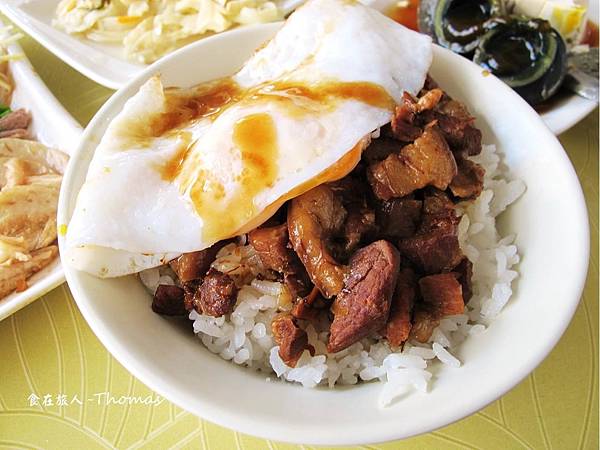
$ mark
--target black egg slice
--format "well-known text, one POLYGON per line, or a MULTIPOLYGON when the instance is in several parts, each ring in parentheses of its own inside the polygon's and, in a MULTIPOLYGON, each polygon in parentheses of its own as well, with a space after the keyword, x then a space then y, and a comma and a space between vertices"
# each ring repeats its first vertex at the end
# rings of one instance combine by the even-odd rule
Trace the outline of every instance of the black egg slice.
POLYGON ((551 97, 560 86, 565 76, 567 68, 567 57, 565 44, 559 33, 551 27, 547 21, 520 17, 512 17, 508 19, 497 19, 487 25, 491 28, 480 40, 474 56, 474 62, 486 69, 501 79, 510 86, 530 104, 535 105, 551 97))
POLYGON ((470 57, 477 46, 480 38, 487 30, 487 22, 493 17, 502 13, 502 3, 497 0, 421 0, 419 8, 419 25, 420 31, 432 36, 437 43, 457 53, 470 57))

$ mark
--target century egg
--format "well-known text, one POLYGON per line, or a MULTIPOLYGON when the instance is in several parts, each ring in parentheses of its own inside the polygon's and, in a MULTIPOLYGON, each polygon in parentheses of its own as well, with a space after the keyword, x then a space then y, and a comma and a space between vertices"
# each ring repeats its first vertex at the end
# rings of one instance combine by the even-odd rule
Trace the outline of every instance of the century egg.
POLYGON ((492 18, 502 13, 502 3, 498 0, 421 0, 419 11, 419 27, 421 31, 431 35, 437 43, 457 53, 467 56, 471 55, 473 51, 477 46, 480 38, 487 30, 487 22, 492 18))
POLYGON ((534 105, 552 96, 561 85, 567 70, 567 53, 565 43, 560 35, 547 21, 517 16, 513 16, 507 19, 495 19, 488 24, 489 30, 480 39, 473 58, 474 62, 486 69, 501 79, 510 86, 529 103, 534 105))

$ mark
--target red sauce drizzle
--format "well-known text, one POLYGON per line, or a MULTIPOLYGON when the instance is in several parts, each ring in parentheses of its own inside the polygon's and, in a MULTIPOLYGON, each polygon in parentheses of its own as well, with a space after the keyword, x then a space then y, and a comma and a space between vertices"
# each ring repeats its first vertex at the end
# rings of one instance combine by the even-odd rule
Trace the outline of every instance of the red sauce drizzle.
POLYGON ((413 30, 418 31, 418 10, 419 0, 409 0, 406 2, 399 2, 386 11, 386 15, 395 21, 413 30))
POLYGON ((589 45, 591 47, 599 47, 599 30, 598 25, 588 19, 582 40, 581 44, 589 45))

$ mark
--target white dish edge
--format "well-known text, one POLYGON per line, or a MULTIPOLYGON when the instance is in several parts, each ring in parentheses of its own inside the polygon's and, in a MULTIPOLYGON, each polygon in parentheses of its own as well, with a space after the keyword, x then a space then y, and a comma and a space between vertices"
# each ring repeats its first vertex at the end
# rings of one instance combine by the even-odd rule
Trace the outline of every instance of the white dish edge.
MULTIPOLYGON (((11 103, 12 108, 23 107, 30 111, 32 115, 31 131, 35 138, 47 146, 56 148, 70 155, 76 148, 83 129, 63 107, 48 89, 35 71, 17 42, 8 46, 8 53, 13 54, 23 54, 22 58, 9 62, 10 70, 15 86, 11 103)), ((54 262, 28 279, 28 287, 24 292, 10 294, 0 300, 0 321, 29 304, 65 281, 64 273, 58 257, 54 262)), ((0 27, 5 26, 0 19, 0 27)))

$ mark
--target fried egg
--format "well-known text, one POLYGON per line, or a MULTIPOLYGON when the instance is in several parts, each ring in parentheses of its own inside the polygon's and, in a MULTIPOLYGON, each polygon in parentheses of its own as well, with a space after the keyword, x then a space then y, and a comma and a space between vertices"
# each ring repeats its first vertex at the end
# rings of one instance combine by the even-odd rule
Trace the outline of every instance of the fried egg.
POLYGON ((284 202, 320 184, 341 178, 355 167, 373 132, 391 120, 393 109, 405 91, 415 95, 422 87, 432 59, 431 38, 409 30, 374 10, 349 0, 311 0, 292 14, 274 38, 254 54, 234 76, 184 89, 163 87, 159 74, 149 79, 113 119, 97 147, 67 231, 65 261, 76 268, 101 277, 121 276, 154 267, 183 253, 204 249, 220 240, 245 233, 268 219, 284 202))

